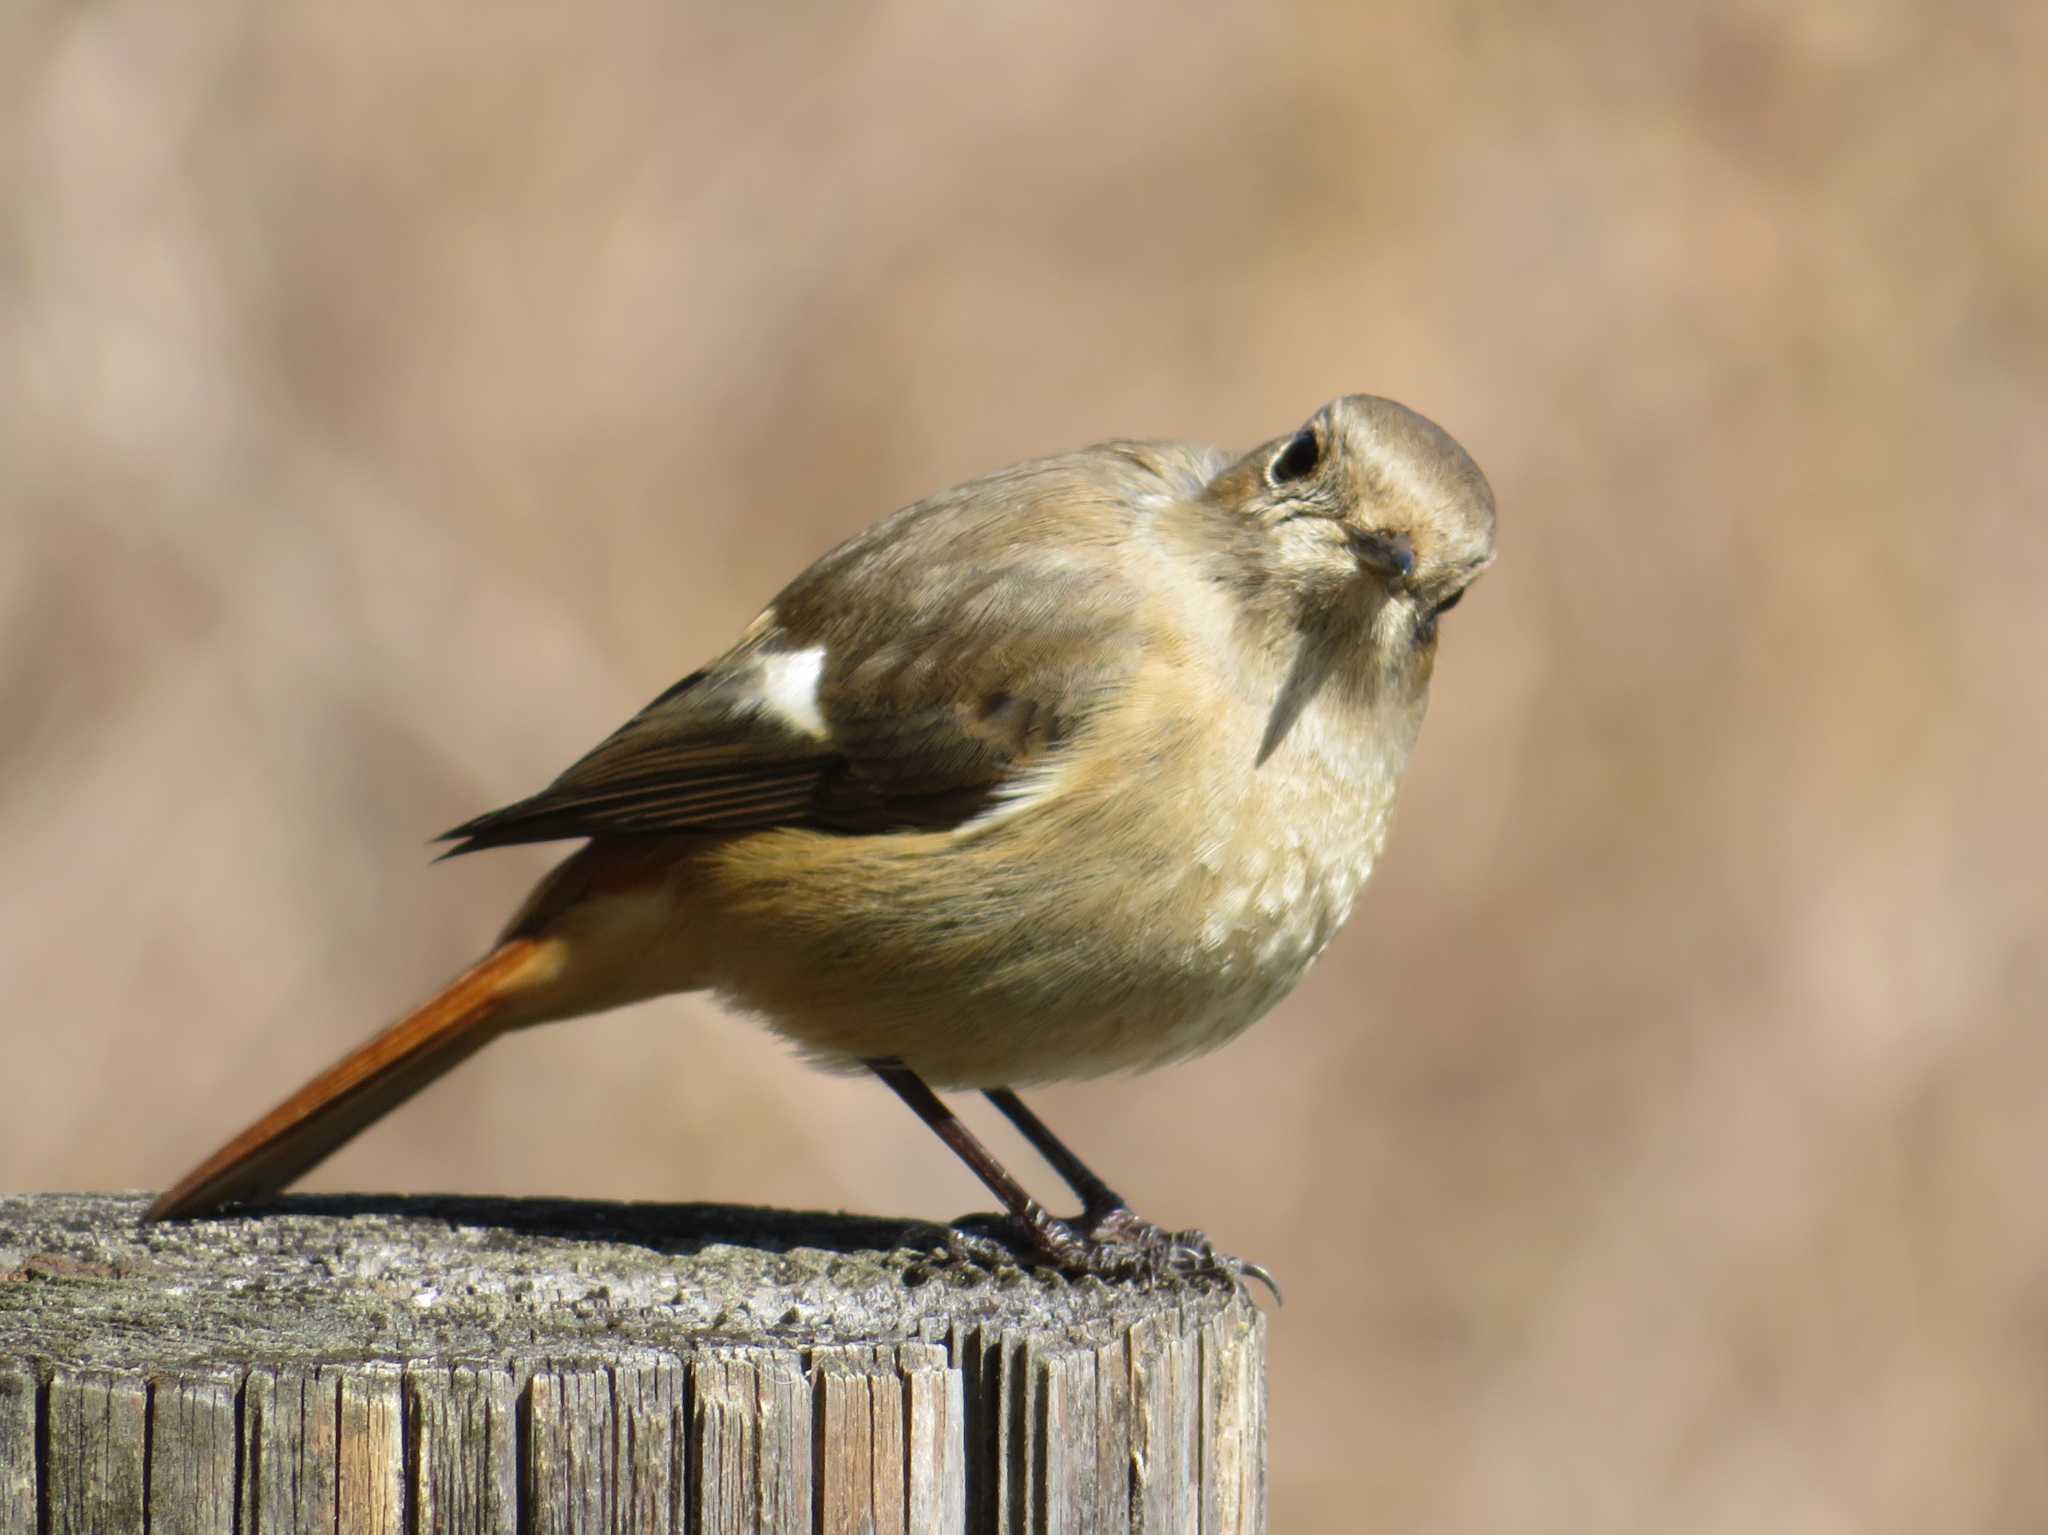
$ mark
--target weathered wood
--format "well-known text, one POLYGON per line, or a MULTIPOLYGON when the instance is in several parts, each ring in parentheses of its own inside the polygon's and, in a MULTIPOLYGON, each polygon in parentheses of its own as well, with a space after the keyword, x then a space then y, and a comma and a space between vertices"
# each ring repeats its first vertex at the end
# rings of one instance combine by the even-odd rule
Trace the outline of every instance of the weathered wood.
POLYGON ((411 1494, 419 1532, 445 1532, 449 1535, 518 1535, 517 1380, 511 1371, 490 1366, 434 1363, 411 1364, 406 1371, 412 1452, 411 1494))
POLYGON ((1128 1337, 1132 1368, 1131 1460, 1138 1527, 1143 1529, 1198 1530, 1195 1441, 1199 1422, 1195 1353, 1178 1317, 1154 1315, 1136 1322, 1128 1337))
POLYGON ((148 1389, 140 1377, 86 1371, 53 1379, 48 1389, 46 1494, 53 1535, 143 1535, 148 1389))
POLYGON ((1095 1350, 1096 1411, 1096 1529, 1120 1530, 1136 1526, 1132 1502, 1131 1447, 1132 1389, 1130 1339, 1121 1334, 1099 1344, 1095 1350))
POLYGON ((813 1481, 812 1417, 802 1375, 801 1356, 794 1351, 751 1350, 728 1356, 699 1357, 692 1366, 693 1412, 692 1477, 696 1484, 695 1529, 766 1535, 810 1535, 813 1481))
POLYGON ((491 1200, 291 1199, 257 1216, 144 1229, 135 1197, 0 1198, 0 1535, 91 1531, 512 1535, 570 1531, 870 1535, 1132 1531, 1243 1535, 1264 1529, 1264 1319, 1227 1283, 1111 1285, 1022 1268, 985 1244, 964 1257, 943 1229, 911 1223, 706 1207, 637 1207, 491 1200))
POLYGON ((237 1402, 239 1382, 232 1376, 194 1377, 158 1381, 152 1389, 148 1464, 152 1535, 234 1535, 238 1449, 237 1402))
POLYGON ((1265 1388, 1262 1319, 1253 1314, 1230 1312, 1212 1316, 1200 1329, 1202 1407, 1200 1412, 1201 1466, 1197 1482, 1202 1500, 1202 1535, 1247 1535, 1262 1527, 1265 1498, 1265 1388))
POLYGON ((527 1506, 534 1510, 533 1528, 541 1535, 583 1530, 666 1530, 680 1528, 684 1497, 682 1409, 684 1397, 682 1362, 671 1357, 537 1371, 528 1388, 529 1442, 527 1506))
POLYGON ((905 1407, 902 1383, 892 1360, 879 1362, 871 1349, 823 1349, 813 1358, 813 1385, 818 1415, 815 1429, 819 1535, 905 1535, 907 1478, 904 1433, 905 1407))
POLYGON ((0 1535, 37 1535, 38 1507, 37 1422, 39 1407, 36 1374, 17 1363, 0 1363, 0 1535))
POLYGON ((339 1492, 339 1365, 308 1368, 293 1366, 280 1369, 252 1368, 244 1388, 247 1458, 242 1486, 244 1527, 265 1531, 300 1532, 333 1527, 339 1492))
POLYGON ((933 1345, 905 1344, 899 1351, 899 1366, 905 1385, 906 1487, 906 1524, 915 1535, 965 1535, 966 1517, 964 1455, 964 1397, 961 1371, 950 1367, 944 1350, 933 1345))
POLYGON ((1066 1535, 1072 1531, 1094 1528, 1101 1502, 1098 1478, 1095 1365, 1094 1351, 1082 1348, 1055 1352, 1045 1357, 1038 1479, 1044 1494, 1042 1525, 1048 1535, 1066 1535))

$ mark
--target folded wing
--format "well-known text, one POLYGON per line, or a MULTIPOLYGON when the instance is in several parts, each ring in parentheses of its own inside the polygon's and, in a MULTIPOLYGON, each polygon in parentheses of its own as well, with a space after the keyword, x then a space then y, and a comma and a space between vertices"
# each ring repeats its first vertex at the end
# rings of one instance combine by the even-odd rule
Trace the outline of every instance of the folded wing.
MULTIPOLYGON (((1145 515, 1146 497, 1125 493, 1054 504, 1100 476, 1076 475, 1072 457, 1029 466, 902 512, 821 561, 791 585, 731 651, 660 696, 540 793, 453 829, 451 855, 504 844, 573 838, 733 832, 788 825, 862 835, 953 827, 993 805, 1008 785, 1082 734, 1091 716, 1130 683, 1143 643, 1142 600, 1116 520, 1145 515)), ((1156 466, 1119 447, 1102 449, 1131 477, 1149 477, 1152 503, 1187 487, 1163 482, 1156 466)))

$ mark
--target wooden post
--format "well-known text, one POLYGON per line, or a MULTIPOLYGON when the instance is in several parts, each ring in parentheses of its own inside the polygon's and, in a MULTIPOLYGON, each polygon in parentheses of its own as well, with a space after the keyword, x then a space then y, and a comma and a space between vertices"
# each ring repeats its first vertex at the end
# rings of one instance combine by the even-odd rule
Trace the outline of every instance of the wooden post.
POLYGON ((0 1197, 0 1535, 322 1531, 393 1535, 559 1531, 925 1535, 1099 1531, 1236 1535, 1265 1529, 1264 1318, 1228 1284, 1114 1285, 948 1256, 941 1229, 914 1223, 721 1207, 411 1198, 291 1198, 261 1216, 143 1228, 138 1196, 0 1197))

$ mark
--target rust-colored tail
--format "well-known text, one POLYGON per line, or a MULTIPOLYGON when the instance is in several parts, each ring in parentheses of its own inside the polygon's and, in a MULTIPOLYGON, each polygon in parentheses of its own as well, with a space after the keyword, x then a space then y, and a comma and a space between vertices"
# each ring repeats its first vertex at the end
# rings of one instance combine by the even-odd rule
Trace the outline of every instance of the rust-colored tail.
POLYGON ((150 1206, 143 1219, 152 1221, 206 1214, 229 1202, 259 1198, 278 1192, 363 1129, 476 1052, 513 1022, 508 1004, 529 985, 547 978, 559 962, 559 940, 518 937, 508 940, 419 1009, 335 1063, 200 1164, 150 1206))

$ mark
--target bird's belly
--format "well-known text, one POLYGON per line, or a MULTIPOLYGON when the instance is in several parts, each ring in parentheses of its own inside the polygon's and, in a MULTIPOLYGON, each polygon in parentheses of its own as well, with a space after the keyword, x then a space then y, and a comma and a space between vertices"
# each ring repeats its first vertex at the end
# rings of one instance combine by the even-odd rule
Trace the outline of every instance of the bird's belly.
POLYGON ((1170 900, 1162 903, 1158 933, 1174 950, 1173 969, 1189 981, 1174 1026, 1159 1028, 1157 1053, 1138 1064, 1150 1064, 1216 1047, 1256 1020, 1290 992, 1346 920, 1384 844, 1390 796, 1341 797, 1309 792, 1298 779, 1252 794, 1227 831, 1197 847, 1170 900))
POLYGON ((1016 1085, 1144 1068, 1218 1047, 1256 1020, 1289 992, 1343 923, 1383 844, 1395 773, 1366 764, 1337 770, 1188 775, 1178 796, 1086 793, 1086 785, 1063 785, 1056 802, 970 832, 868 839, 779 831, 733 843, 701 884, 715 989, 829 1064, 892 1056, 942 1086, 1016 1085), (786 892, 800 882, 810 895, 795 924, 786 892))

